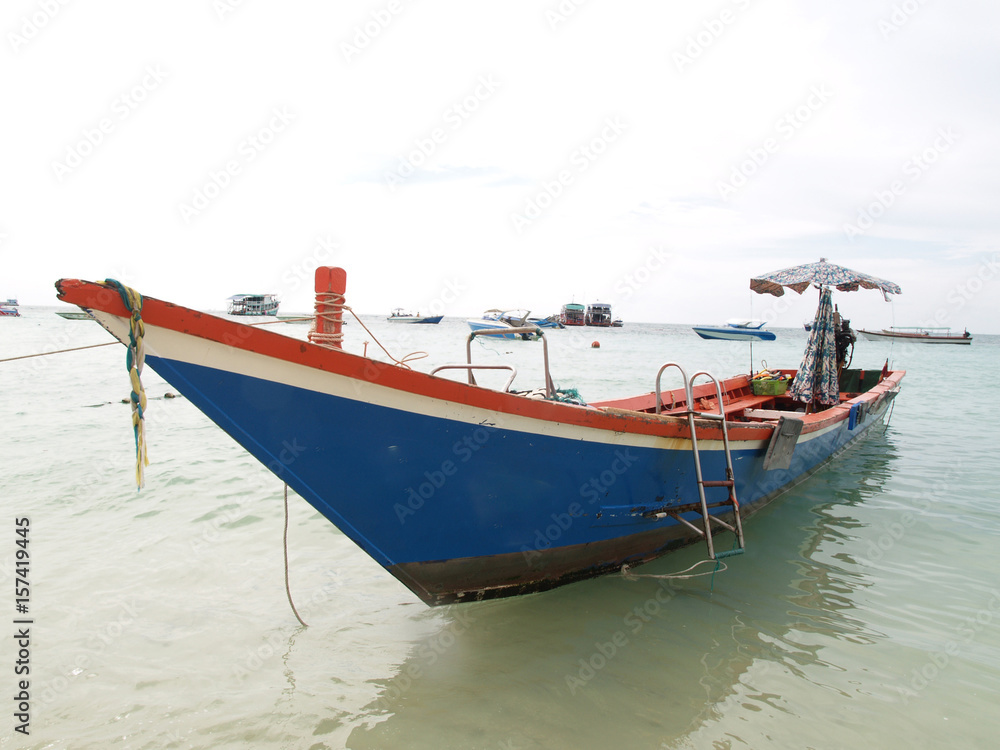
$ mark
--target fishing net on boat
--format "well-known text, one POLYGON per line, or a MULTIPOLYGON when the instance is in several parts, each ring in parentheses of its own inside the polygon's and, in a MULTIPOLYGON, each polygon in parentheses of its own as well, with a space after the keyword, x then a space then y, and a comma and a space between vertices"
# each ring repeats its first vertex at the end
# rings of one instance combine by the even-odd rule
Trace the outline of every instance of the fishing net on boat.
POLYGON ((573 404, 586 406, 587 405, 576 388, 562 389, 557 389, 550 398, 547 394, 546 389, 542 388, 537 388, 525 391, 512 391, 513 394, 538 400, 550 400, 573 404))

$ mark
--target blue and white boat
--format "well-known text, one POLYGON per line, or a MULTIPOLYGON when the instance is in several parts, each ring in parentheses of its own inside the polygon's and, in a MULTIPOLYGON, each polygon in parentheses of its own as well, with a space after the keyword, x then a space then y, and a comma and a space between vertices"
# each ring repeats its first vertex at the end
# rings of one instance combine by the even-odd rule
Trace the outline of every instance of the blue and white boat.
POLYGON ((766 322, 743 319, 730 319, 722 326, 697 326, 692 328, 702 339, 735 340, 757 340, 768 341, 775 340, 776 336, 773 332, 762 330, 766 322))
POLYGON ((531 329, 495 335, 500 338, 529 340, 538 338, 540 334, 539 327, 528 320, 529 311, 521 309, 511 310, 490 309, 485 312, 481 318, 468 318, 467 323, 472 331, 492 330, 503 331, 513 329, 531 329))
MULTIPOLYGON (((146 363, 426 604, 435 605, 527 594, 632 567, 686 544, 701 543, 712 561, 744 550, 743 519, 801 481, 881 421, 899 391, 905 372, 870 368, 854 378, 850 392, 827 391, 821 372, 837 371, 832 351, 818 338, 810 343, 800 369, 781 371, 796 380, 788 394, 756 394, 748 374, 719 380, 701 371, 688 376, 677 363, 651 364, 634 397, 587 404, 564 401, 549 377, 547 339, 541 334, 545 386, 534 393, 479 387, 474 372, 509 365, 472 363, 473 339, 490 331, 472 331, 467 342, 468 361, 426 372, 342 351, 340 338, 346 276, 341 269, 317 268, 317 328, 308 341, 146 297, 111 280, 99 283, 68 279, 57 281, 58 298, 90 312, 100 325, 129 348, 135 414, 145 408, 139 374, 146 363), (660 377, 668 371, 684 384, 661 390, 660 377)), ((135 423, 139 480, 145 452, 141 417, 135 423)), ((829 309, 827 289, 820 310, 829 309)))

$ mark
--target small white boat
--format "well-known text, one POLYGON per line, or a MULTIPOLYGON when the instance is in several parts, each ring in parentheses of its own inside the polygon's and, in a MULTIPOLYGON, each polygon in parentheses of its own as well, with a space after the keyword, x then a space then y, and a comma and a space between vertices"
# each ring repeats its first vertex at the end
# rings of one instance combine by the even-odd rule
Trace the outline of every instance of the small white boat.
POLYGON ((728 319, 723 326, 697 326, 692 328, 702 339, 719 340, 755 340, 768 341, 775 340, 776 336, 773 332, 761 330, 766 322, 743 319, 728 319))
POLYGON ((523 310, 508 310, 490 309, 485 312, 481 318, 473 318, 466 320, 472 331, 483 330, 500 330, 530 327, 534 331, 510 333, 495 336, 499 338, 529 340, 539 338, 539 328, 527 319, 531 311, 523 310))
POLYGON ((389 322, 419 324, 439 324, 444 315, 432 316, 420 316, 419 312, 415 314, 406 312, 401 308, 395 308, 387 319, 389 322))

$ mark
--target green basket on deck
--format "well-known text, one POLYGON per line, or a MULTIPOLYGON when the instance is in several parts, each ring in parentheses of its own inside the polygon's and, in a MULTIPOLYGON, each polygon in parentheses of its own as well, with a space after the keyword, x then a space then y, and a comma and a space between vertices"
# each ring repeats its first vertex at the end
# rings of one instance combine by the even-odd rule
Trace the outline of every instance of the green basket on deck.
POLYGON ((790 380, 788 379, 783 380, 769 379, 760 379, 756 380, 752 380, 751 384, 754 395, 764 395, 773 396, 782 395, 786 393, 790 380))

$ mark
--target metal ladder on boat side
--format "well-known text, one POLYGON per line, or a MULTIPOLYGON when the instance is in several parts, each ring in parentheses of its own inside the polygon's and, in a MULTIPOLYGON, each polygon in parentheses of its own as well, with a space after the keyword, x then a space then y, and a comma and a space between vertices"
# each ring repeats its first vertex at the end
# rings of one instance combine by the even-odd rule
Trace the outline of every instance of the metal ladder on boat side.
POLYGON ((706 371, 700 371, 688 378, 684 370, 678 363, 668 362, 661 367, 657 374, 655 386, 657 415, 661 412, 662 406, 660 383, 663 372, 670 367, 676 367, 680 372, 684 382, 686 409, 684 413, 688 420, 703 524, 702 529, 682 517, 680 510, 668 513, 678 521, 705 538, 710 559, 716 560, 745 553, 745 546, 739 502, 736 495, 734 474, 721 388, 717 379, 706 371), (720 421, 722 429, 724 454, 726 463, 726 478, 721 480, 705 480, 703 476, 695 419, 696 414, 699 418, 720 421), (703 375, 710 379, 715 387, 719 413, 698 412, 694 409, 693 386, 695 380, 703 375), (715 551, 712 536, 712 522, 735 533, 737 544, 732 550, 715 551), (723 501, 707 503, 705 488, 728 488, 728 498, 723 501), (710 513, 709 509, 730 506, 733 512, 733 525, 710 513))

